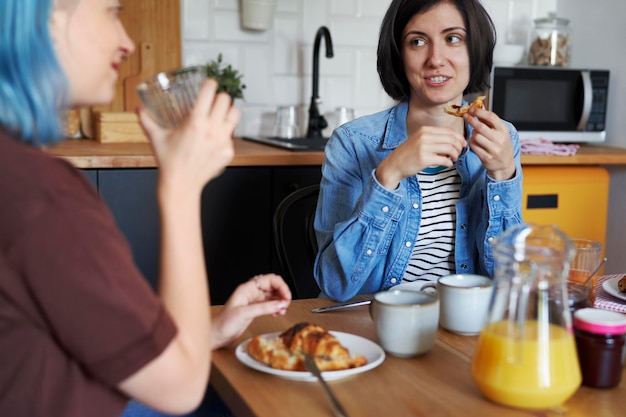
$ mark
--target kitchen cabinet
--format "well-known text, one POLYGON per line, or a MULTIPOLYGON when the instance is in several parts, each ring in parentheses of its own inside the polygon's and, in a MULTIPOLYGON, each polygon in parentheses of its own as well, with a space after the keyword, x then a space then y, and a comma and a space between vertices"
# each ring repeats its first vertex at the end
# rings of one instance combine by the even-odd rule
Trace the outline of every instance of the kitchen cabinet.
MULTIPOLYGON (((259 272, 280 272, 274 251, 271 227, 273 211, 283 197, 297 188, 320 182, 323 152, 293 152, 235 138, 235 158, 222 175, 207 186, 202 197, 203 234, 213 303, 222 303, 237 285, 259 272)), ((158 277, 158 219, 156 215, 156 164, 149 143, 101 143, 89 140, 68 140, 48 149, 49 153, 68 161, 83 170, 109 205, 122 231, 127 237, 139 267, 153 287, 158 277)), ((563 210, 581 213, 597 200, 595 222, 568 222, 563 229, 573 236, 586 236, 593 239, 603 241, 604 228, 597 211, 604 213, 609 196, 591 198, 580 193, 567 192, 552 182, 546 184, 545 175, 527 176, 525 201, 532 196, 524 210, 529 221, 562 223, 568 218, 559 214, 563 210), (552 206, 536 206, 537 194, 542 201, 552 198, 552 206), (552 194, 562 194, 561 198, 553 199, 552 194), (590 204, 580 204, 577 199, 582 199, 590 204)), ((525 170, 529 167, 571 168, 583 175, 584 167, 626 166, 626 149, 584 144, 574 156, 522 155, 521 162, 525 170)), ((575 218, 588 218, 588 214, 576 214, 575 218)), ((558 177, 550 173, 549 179, 558 177)), ((602 188, 606 190, 606 178, 602 188)))
MULTIPOLYGON (((229 167, 217 178, 209 183, 203 191, 201 203, 202 231, 206 264, 212 303, 223 304, 236 286, 257 274, 271 272, 280 273, 272 236, 272 217, 275 208, 286 195, 297 189, 321 181, 320 166, 289 166, 279 167, 257 166, 253 167, 229 167)), ((129 242, 136 264, 152 287, 156 288, 158 277, 160 239, 158 210, 156 196, 157 172, 155 168, 88 169, 84 171, 108 206, 118 226, 129 242)))

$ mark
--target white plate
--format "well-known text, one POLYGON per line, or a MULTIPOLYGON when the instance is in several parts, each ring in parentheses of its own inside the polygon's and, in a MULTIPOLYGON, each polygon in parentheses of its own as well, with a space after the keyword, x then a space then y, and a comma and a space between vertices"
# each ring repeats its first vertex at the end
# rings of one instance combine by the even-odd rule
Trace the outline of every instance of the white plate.
MULTIPOLYGON (((351 355, 362 355, 366 358, 368 363, 360 367, 343 370, 322 372, 323 377, 327 380, 335 380, 340 379, 371 370, 381 364, 385 358, 385 353, 381 347, 368 339, 355 335, 347 333, 331 331, 330 333, 334 335, 344 347, 348 349, 351 355)), ((249 339, 239 344, 235 352, 237 358, 244 364, 256 370, 287 379, 302 381, 316 381, 317 379, 310 372, 304 371, 290 371, 275 369, 251 357, 247 352, 246 348, 251 339, 249 339)), ((261 335, 267 338, 277 337, 280 332, 261 335)))
POLYGON ((619 298, 623 300, 626 300, 626 293, 620 291, 617 286, 618 281, 621 279, 621 276, 604 281, 602 284, 603 289, 608 293, 613 296, 619 298))

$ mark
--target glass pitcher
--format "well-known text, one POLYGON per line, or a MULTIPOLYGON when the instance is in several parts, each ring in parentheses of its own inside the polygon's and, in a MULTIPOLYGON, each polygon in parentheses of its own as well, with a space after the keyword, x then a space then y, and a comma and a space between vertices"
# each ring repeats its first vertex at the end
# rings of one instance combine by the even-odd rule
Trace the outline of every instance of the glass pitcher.
POLYGON ((526 224, 520 224, 508 230, 494 240, 493 245, 495 265, 494 282, 486 324, 481 333, 471 363, 472 377, 484 395, 492 401, 514 407, 532 409, 557 407, 567 400, 581 384, 581 376, 574 339, 571 313, 568 307, 566 279, 575 250, 571 242, 557 227, 526 224))

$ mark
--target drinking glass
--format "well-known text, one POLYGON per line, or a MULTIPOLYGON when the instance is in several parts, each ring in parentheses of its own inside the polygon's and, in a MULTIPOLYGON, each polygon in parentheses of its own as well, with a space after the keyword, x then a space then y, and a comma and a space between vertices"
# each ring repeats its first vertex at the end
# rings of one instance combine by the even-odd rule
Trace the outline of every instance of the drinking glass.
POLYGON ((279 106, 277 109, 274 127, 274 136, 279 138, 288 139, 292 139, 300 136, 300 125, 297 107, 293 105, 289 105, 285 106, 279 106))
POLYGON ((579 238, 573 238, 571 240, 575 248, 575 254, 570 266, 568 281, 578 283, 584 283, 600 264, 602 257, 602 244, 594 240, 579 238))
POLYGON ((137 85, 136 90, 144 106, 160 126, 167 128, 175 128, 181 125, 193 107, 201 85, 207 77, 205 65, 181 68, 171 71, 158 73, 137 85))
POLYGON ((354 109, 347 107, 342 106, 335 109, 334 116, 334 120, 337 128, 345 123, 354 119, 354 109))

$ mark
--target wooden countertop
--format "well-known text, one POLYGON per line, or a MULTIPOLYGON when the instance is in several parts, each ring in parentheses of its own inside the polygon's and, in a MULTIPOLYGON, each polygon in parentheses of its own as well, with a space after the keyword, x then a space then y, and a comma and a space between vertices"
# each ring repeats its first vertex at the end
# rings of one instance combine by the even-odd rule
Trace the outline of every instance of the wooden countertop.
MULTIPOLYGON (((48 150, 51 154, 64 158, 79 168, 145 168, 157 167, 149 143, 102 143, 91 140, 78 139, 67 140, 48 150)), ((266 145, 235 138, 235 157, 229 166, 291 166, 322 165, 324 152, 295 152, 266 145)), ((605 146, 591 145, 582 145, 575 156, 521 155, 522 165, 626 165, 626 149, 605 146)))

